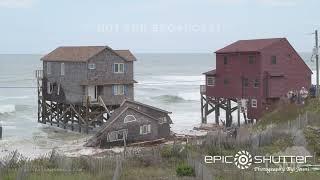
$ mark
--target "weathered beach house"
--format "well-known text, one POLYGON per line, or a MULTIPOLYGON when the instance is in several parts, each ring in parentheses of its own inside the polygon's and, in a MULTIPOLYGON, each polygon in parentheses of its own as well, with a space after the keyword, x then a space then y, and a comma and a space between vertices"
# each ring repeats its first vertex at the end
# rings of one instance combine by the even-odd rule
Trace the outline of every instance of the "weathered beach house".
MULTIPOLYGON (((206 77, 206 84, 201 87, 201 106, 202 122, 207 124, 207 118, 209 114, 215 112, 215 118, 216 124, 219 124, 220 108, 226 111, 226 126, 231 126, 232 122, 232 118, 231 113, 242 107, 246 107, 247 111, 247 115, 243 109, 241 109, 245 119, 259 119, 266 110, 270 109, 282 99, 290 91, 299 91, 303 88, 308 90, 311 86, 311 78, 312 72, 286 38, 275 38, 271 39, 240 40, 225 47, 215 52, 216 54, 216 69, 203 73, 206 77)), ((238 122, 239 124, 240 115, 238 110, 238 122)))
POLYGON ((36 75, 38 82, 38 122, 46 124, 56 125, 59 127, 88 132, 96 127, 100 128, 97 132, 86 145, 89 146, 107 146, 120 143, 124 141, 128 143, 147 141, 153 141, 169 137, 170 133, 170 124, 173 122, 169 116, 170 112, 148 105, 134 101, 134 76, 133 67, 136 60, 135 56, 128 50, 114 50, 106 46, 79 46, 77 47, 60 47, 41 58, 43 62, 43 70, 37 70, 36 75))
POLYGON ((120 106, 121 103, 126 99, 134 100, 134 82, 133 64, 136 59, 132 53, 128 50, 114 50, 107 46, 79 46, 77 47, 59 47, 40 59, 43 61, 43 72, 37 70, 39 103, 38 116, 38 122, 45 123, 56 124, 65 128, 70 125, 73 130, 76 126, 80 131, 85 128, 86 132, 90 128, 103 124, 110 116, 112 111, 120 106))
POLYGON ((129 100, 124 100, 120 107, 121 108, 116 109, 109 120, 107 121, 93 137, 89 139, 85 146, 92 146, 109 147, 115 145, 123 145, 124 143, 143 142, 152 142, 164 140, 170 136, 170 124, 172 124, 172 121, 169 115, 172 113, 158 108, 135 101, 129 100))

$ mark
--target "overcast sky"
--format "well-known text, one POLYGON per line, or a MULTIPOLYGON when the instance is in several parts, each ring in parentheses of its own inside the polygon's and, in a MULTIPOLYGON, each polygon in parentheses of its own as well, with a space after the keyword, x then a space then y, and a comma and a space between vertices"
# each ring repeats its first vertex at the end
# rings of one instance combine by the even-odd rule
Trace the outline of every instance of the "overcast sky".
POLYGON ((320 29, 320 0, 314 0, 121 0, 114 0, 110 1, 100 0, 0 0, 0 53, 46 53, 58 46, 69 45, 108 45, 115 49, 130 49, 134 52, 188 52, 192 53, 203 52, 212 52, 234 41, 241 39, 287 37, 294 47, 300 52, 311 51, 315 38, 310 34, 316 29, 320 29))

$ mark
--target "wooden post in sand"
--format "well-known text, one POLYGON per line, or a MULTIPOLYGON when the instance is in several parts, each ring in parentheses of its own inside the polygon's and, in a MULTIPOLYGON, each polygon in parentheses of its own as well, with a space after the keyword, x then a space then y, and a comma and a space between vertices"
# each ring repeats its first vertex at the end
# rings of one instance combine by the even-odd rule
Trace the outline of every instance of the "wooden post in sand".
POLYGON ((2 126, 0 124, 0 141, 2 138, 2 126))

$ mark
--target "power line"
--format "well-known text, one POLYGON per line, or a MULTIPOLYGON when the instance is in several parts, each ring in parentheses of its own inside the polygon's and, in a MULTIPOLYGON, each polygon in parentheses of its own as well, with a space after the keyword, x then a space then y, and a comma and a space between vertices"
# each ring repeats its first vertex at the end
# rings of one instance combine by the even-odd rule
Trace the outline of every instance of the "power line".
POLYGON ((0 86, 0 89, 25 89, 23 88, 27 89, 31 89, 36 88, 38 87, 30 86, 0 86))

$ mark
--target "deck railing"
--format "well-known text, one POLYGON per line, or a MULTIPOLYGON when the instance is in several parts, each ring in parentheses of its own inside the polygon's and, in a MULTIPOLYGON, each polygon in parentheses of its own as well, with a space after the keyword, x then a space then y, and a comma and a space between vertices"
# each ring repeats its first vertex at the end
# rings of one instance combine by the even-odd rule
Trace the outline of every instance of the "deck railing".
POLYGON ((200 92, 201 94, 205 94, 206 92, 206 85, 200 85, 200 92))
POLYGON ((35 73, 35 77, 38 79, 42 79, 43 77, 43 70, 36 70, 35 73))

